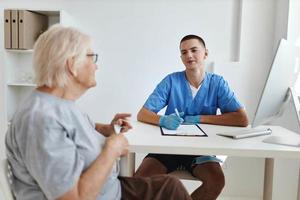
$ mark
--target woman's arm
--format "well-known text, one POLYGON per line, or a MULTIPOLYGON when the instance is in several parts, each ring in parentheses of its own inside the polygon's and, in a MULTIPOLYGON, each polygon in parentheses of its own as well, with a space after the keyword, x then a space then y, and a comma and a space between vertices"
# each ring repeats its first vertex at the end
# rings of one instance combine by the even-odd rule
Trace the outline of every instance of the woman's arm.
POLYGON ((114 126, 114 125, 118 125, 122 127, 121 130, 121 132, 126 132, 133 127, 131 125, 128 121, 127 118, 131 116, 131 114, 127 113, 119 113, 121 114, 116 114, 110 124, 106 124, 96 123, 96 125, 95 129, 100 133, 107 137, 108 137, 114 133, 115 133, 114 126))
POLYGON ((105 136, 105 137, 109 137, 110 135, 114 133, 114 132, 113 128, 111 124, 106 124, 96 123, 96 127, 95 128, 97 131, 98 132, 105 136))
POLYGON ((59 200, 95 200, 97 197, 108 177, 114 164, 118 157, 128 154, 128 142, 123 133, 117 135, 114 134, 108 138, 102 152, 97 158, 81 175, 78 181, 75 186, 61 197, 57 199, 59 200))

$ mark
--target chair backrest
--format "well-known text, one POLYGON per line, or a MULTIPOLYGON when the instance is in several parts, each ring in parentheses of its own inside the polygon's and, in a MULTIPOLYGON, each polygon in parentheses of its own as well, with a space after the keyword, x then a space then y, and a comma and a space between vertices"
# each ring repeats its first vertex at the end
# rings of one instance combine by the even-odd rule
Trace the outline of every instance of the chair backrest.
POLYGON ((14 198, 10 187, 12 183, 12 174, 10 166, 8 164, 7 159, 2 159, 0 165, 0 199, 9 200, 14 200, 14 198))

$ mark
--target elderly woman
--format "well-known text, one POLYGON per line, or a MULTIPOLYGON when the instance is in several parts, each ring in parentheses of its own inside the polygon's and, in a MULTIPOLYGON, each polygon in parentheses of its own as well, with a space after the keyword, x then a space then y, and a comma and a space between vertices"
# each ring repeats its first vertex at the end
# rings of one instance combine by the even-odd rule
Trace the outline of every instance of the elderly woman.
POLYGON ((75 101, 81 97, 88 89, 96 85, 95 75, 97 56, 92 50, 90 38, 86 35, 73 28, 67 28, 56 24, 40 36, 35 45, 33 63, 36 76, 37 87, 18 109, 13 119, 6 136, 7 156, 14 176, 13 185, 13 191, 17 199, 28 200, 56 199, 63 200, 92 199, 114 200, 121 199, 128 199, 132 200, 139 199, 191 199, 178 179, 165 175, 148 178, 118 177, 118 157, 128 154, 128 142, 123 133, 132 127, 125 119, 131 114, 117 114, 110 124, 95 123, 76 106, 75 101), (123 127, 120 134, 115 134, 113 126, 117 124, 123 127))

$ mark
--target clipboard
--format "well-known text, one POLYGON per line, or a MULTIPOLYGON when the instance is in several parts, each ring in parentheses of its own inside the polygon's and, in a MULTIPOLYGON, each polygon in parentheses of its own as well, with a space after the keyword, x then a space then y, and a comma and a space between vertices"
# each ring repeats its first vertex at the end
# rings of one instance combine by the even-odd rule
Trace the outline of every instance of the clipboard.
POLYGON ((178 136, 195 137, 207 137, 207 134, 201 128, 198 124, 182 124, 178 127, 179 128, 175 130, 171 130, 161 127, 160 126, 161 135, 166 136, 178 136))

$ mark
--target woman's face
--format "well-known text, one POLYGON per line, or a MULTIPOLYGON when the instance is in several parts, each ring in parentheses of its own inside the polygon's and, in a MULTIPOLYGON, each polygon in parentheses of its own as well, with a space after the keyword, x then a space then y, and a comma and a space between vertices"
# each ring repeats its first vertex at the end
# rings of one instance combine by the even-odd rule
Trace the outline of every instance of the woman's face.
POLYGON ((95 62, 96 60, 96 54, 90 49, 89 49, 86 56, 85 60, 83 62, 82 66, 81 66, 76 70, 78 70, 77 81, 81 86, 87 89, 92 87, 96 86, 95 72, 98 68, 98 67, 95 62))

